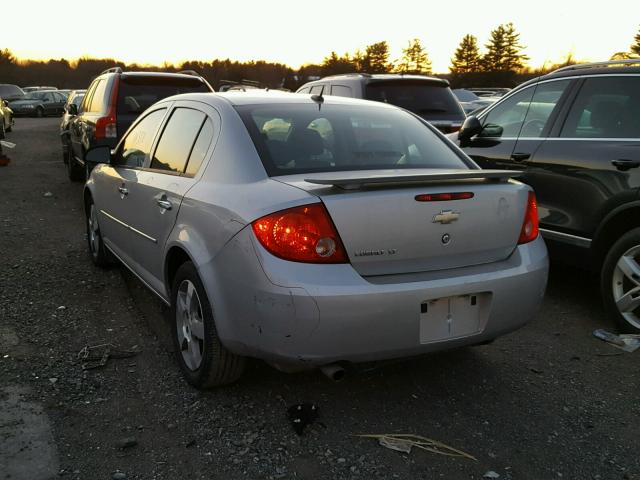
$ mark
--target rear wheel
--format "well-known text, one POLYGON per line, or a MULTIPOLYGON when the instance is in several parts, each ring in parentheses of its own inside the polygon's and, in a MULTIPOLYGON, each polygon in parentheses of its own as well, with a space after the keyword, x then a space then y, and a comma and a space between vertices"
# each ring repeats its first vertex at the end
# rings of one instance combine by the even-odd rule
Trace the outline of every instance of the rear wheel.
POLYGON ((170 313, 173 322, 172 333, 178 362, 185 377, 189 383, 200 389, 210 388, 232 383, 239 379, 244 369, 245 359, 230 352, 222 344, 218 336, 213 316, 213 312, 202 283, 193 262, 186 262, 178 268, 173 283, 171 308, 170 313))
POLYGON ((85 174, 84 169, 76 162, 73 153, 70 147, 67 151, 67 170, 68 176, 70 180, 76 182, 80 182, 85 180, 85 174))
POLYGON ((615 320, 619 326, 621 331, 639 333, 640 329, 640 228, 636 228, 623 235, 611 248, 606 256, 602 271, 601 284, 602 293, 605 307, 609 316, 615 320))
POLYGON ((86 215, 87 236, 89 251, 92 261, 95 265, 105 269, 110 263, 110 257, 103 242, 99 226, 98 219, 97 210, 92 200, 91 199, 86 215))
POLYGON ((40 118, 44 117, 44 111, 42 107, 37 107, 35 112, 36 116, 36 117, 40 118))

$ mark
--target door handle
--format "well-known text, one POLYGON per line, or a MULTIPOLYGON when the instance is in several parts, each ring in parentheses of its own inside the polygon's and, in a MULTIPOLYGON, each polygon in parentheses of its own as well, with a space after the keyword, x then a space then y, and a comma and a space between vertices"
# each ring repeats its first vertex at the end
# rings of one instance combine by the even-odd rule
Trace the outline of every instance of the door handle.
POLYGON ((167 210, 171 210, 172 206, 172 204, 169 200, 163 199, 159 199, 158 198, 157 203, 162 209, 167 210))
POLYGON ((529 159, 531 155, 529 153, 525 153, 515 152, 517 153, 512 153, 511 158, 512 160, 520 162, 525 160, 529 159))
POLYGON ((118 190, 124 197, 124 195, 128 195, 128 189, 124 186, 120 186, 119 188, 118 186, 118 190))
POLYGON ((632 168, 636 168, 640 166, 640 161, 631 160, 623 159, 616 159, 618 160, 613 160, 611 161, 612 165, 616 167, 618 171, 626 171, 632 168))

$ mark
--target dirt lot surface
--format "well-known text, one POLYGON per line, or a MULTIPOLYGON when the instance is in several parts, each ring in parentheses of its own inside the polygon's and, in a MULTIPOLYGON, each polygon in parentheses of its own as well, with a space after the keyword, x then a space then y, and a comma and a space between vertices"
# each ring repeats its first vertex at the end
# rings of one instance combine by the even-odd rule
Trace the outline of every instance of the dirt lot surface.
POLYGON ((19 119, 8 140, 17 143, 10 165, 0 171, 0 478, 13 480, 66 479, 359 479, 479 479, 493 471, 501 479, 640 479, 640 351, 626 355, 590 336, 594 328, 611 327, 604 319, 594 279, 583 272, 553 264, 546 300, 537 318, 526 327, 487 346, 463 349, 385 365, 362 365, 337 384, 317 372, 283 374, 256 360, 240 382, 230 387, 203 393, 190 388, 182 379, 172 353, 161 305, 120 267, 103 271, 93 267, 88 258, 80 186, 67 181, 57 130, 58 119, 19 119), (415 449, 409 454, 384 449, 374 440, 354 436, 377 433, 414 433, 435 439, 474 455, 478 461, 448 457, 415 449), (102 368, 83 370, 78 354, 84 347, 107 343, 140 353, 130 358, 112 359, 102 368), (321 417, 299 438, 285 417, 288 405, 314 401, 321 417))

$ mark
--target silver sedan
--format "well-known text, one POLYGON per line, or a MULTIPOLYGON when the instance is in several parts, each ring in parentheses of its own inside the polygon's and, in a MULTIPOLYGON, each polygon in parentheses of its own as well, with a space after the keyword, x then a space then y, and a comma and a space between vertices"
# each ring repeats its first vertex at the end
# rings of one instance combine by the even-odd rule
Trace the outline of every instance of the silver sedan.
POLYGON ((538 233, 537 205, 531 188, 512 179, 513 171, 481 170, 445 137, 415 115, 390 105, 330 96, 248 92, 240 93, 178 95, 154 104, 133 124, 114 151, 102 146, 88 152, 85 159, 95 166, 84 190, 90 256, 98 266, 119 259, 170 308, 178 362, 188 381, 201 389, 232 382, 240 377, 247 356, 261 359, 287 370, 321 367, 337 376, 343 363, 397 358, 490 341, 525 324, 534 316, 543 298, 548 272, 547 250, 538 233))

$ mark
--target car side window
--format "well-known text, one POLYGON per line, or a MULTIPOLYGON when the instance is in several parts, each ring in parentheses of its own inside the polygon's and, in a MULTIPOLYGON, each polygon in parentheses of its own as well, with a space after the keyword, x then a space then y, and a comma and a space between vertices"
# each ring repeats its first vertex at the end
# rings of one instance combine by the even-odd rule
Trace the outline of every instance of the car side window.
POLYGON ((310 93, 313 94, 320 94, 322 90, 323 95, 328 94, 329 90, 326 85, 322 84, 311 87, 310 93))
POLYGON ((331 95, 336 96, 349 97, 353 97, 352 91, 350 87, 341 85, 332 85, 331 90, 331 95))
POLYGON ((189 176, 194 176, 199 169, 205 158, 206 154, 213 139, 214 133, 214 127, 211 119, 207 118, 201 128, 188 160, 185 174, 189 176))
POLYGON ((296 93, 307 94, 310 92, 310 88, 308 87, 306 87, 301 89, 296 93))
POLYGON ((46 103, 51 103, 54 101, 52 93, 48 93, 44 95, 43 101, 46 103))
POLYGON ((147 156, 150 152, 156 132, 164 116, 167 109, 163 108, 150 113, 141 120, 126 136, 117 152, 113 162, 114 166, 138 168, 143 166, 147 156))
POLYGON ((98 81, 96 88, 94 92, 89 111, 93 113, 99 113, 103 112, 104 108, 105 98, 105 93, 107 84, 106 80, 103 79, 98 81))
POLYGON ((491 109, 486 116, 482 118, 483 129, 478 137, 517 137, 520 132, 522 126, 530 103, 532 99, 535 88, 528 87, 504 100, 491 109))
POLYGON ((164 129, 157 146, 150 164, 150 169, 162 170, 177 173, 183 173, 194 143, 203 123, 206 115, 202 112, 189 108, 179 108, 174 109, 164 129))
POLYGON ((581 88, 568 115, 560 134, 562 138, 640 138, 640 84, 640 76, 608 76, 599 78, 593 77, 587 78, 581 88))
POLYGON ((570 80, 562 80, 543 83, 539 85, 536 89, 528 109, 526 115, 520 134, 520 138, 534 138, 539 137, 547 126, 548 121, 557 106, 562 95, 571 82, 570 80))
POLYGON ((94 81, 90 86, 87 92, 79 109, 79 113, 85 112, 89 111, 89 108, 91 104, 91 100, 96 87, 98 81, 94 81))

